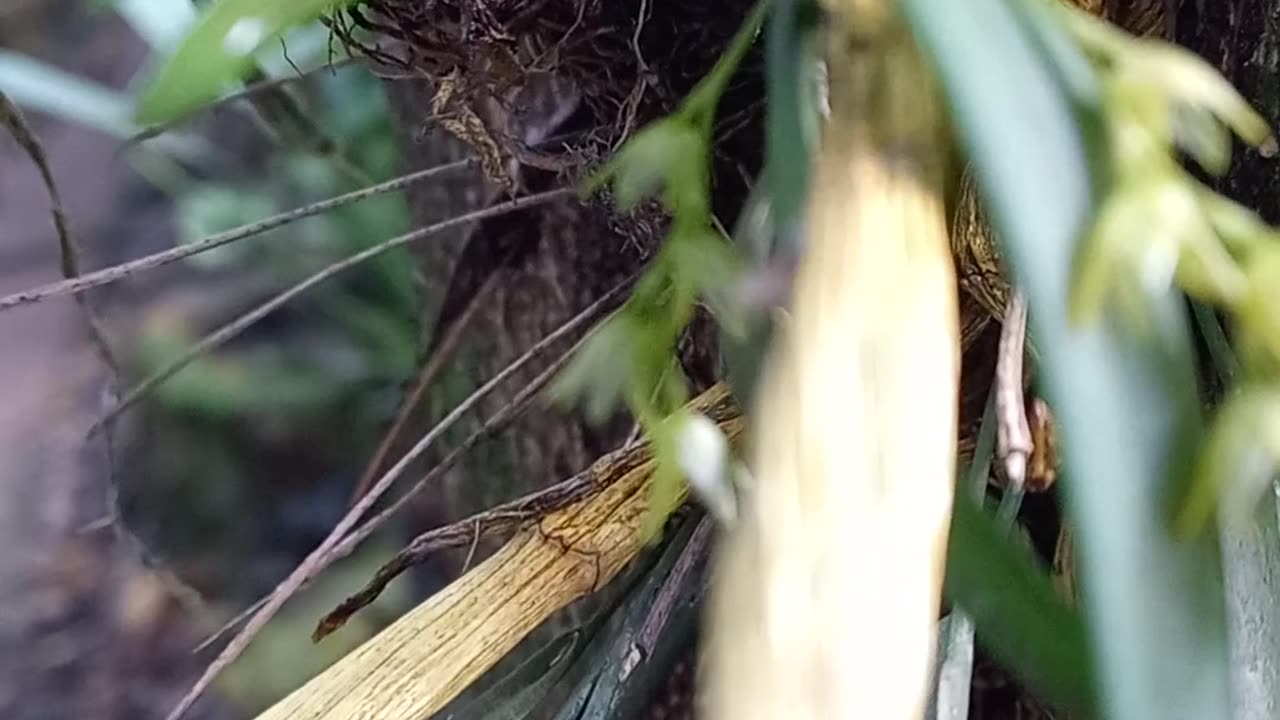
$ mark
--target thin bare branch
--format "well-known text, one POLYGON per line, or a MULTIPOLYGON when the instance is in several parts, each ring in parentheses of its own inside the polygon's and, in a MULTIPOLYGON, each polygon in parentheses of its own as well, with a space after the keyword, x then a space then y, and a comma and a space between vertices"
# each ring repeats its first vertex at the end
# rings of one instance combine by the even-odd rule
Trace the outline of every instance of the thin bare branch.
POLYGON ((131 407, 154 388, 174 375, 196 359, 227 342, 264 317, 312 287, 362 262, 387 251, 458 226, 528 208, 570 195, 574 190, 562 188, 519 198, 449 219, 388 240, 328 266, 201 339, 179 357, 145 379, 131 390, 90 430, 92 434, 131 407))
MULTIPOLYGON (((58 244, 60 271, 66 282, 75 282, 81 274, 80 250, 69 228, 60 193, 42 143, 28 124, 20 109, 0 90, 0 125, 7 129, 36 166, 49 198, 50 210, 58 244)), ((105 456, 107 515, 105 525, 113 528, 115 539, 158 578, 166 590, 190 609, 199 610, 203 608, 203 598, 191 587, 180 580, 141 539, 132 532, 120 518, 119 493, 115 450, 111 432, 103 433, 102 445, 105 456)), ((90 343, 108 373, 103 389, 108 397, 114 398, 119 376, 119 365, 96 310, 84 294, 75 298, 87 327, 90 343)))
MULTIPOLYGON (((462 456, 481 440, 494 436, 521 415, 535 396, 561 371, 587 339, 583 338, 542 372, 509 403, 449 453, 443 461, 435 466, 390 506, 367 521, 337 545, 323 563, 325 567, 348 555, 370 535, 381 527, 423 489, 452 468, 462 456)), ((363 590, 351 597, 320 621, 312 637, 317 641, 341 627, 351 615, 375 601, 387 584, 409 568, 419 564, 434 552, 453 546, 455 531, 446 526, 423 534, 379 569, 363 590)), ((473 541, 512 529, 521 522, 556 510, 589 494, 593 487, 581 483, 582 474, 544 490, 471 517, 470 522, 477 523, 473 541)))
MULTIPOLYGON (((357 545, 378 529, 428 485, 453 467, 459 459, 477 443, 500 432, 521 415, 527 406, 568 363, 588 338, 583 337, 551 363, 537 376, 517 393, 508 404, 492 416, 479 428, 453 449, 443 460, 424 475, 404 494, 356 530, 334 549, 334 556, 330 562, 349 555, 357 545)), ((633 275, 559 328, 558 332, 590 322, 602 315, 632 283, 638 275, 633 275)))
POLYGON ((278 228, 282 226, 378 195, 398 191, 415 184, 449 172, 460 170, 470 165, 474 161, 466 159, 408 174, 388 181, 301 207, 249 224, 228 230, 188 244, 60 282, 53 283, 0 298, 0 311, 54 297, 84 292, 89 289, 116 282, 138 273, 146 271, 278 228))
MULTIPOLYGON (((355 529, 333 548, 332 552, 317 563, 312 573, 298 589, 308 587, 313 577, 333 563, 350 555, 362 542, 379 529, 431 483, 448 471, 476 444, 501 432, 512 422, 521 417, 531 402, 567 364, 584 342, 584 338, 560 355, 541 373, 517 393, 509 403, 492 416, 480 427, 450 451, 440 463, 433 467, 404 494, 389 506, 355 529)), ((202 641, 192 651, 198 653, 210 646, 229 631, 242 623, 266 604, 271 596, 265 596, 243 610, 202 641)), ((592 321, 602 315, 637 276, 634 275, 567 323, 576 326, 592 321)))
POLYGON ((414 538, 408 545, 380 567, 363 588, 345 600, 318 623, 312 635, 313 641, 319 641, 343 626, 352 615, 374 602, 390 582, 410 568, 420 564, 433 554, 443 550, 471 545, 473 554, 479 540, 512 532, 527 522, 569 505, 590 495, 598 489, 595 473, 585 471, 549 487, 450 524, 430 530, 414 538))
MULTIPOLYGON (((191 650, 192 654, 199 654, 214 644, 223 636, 248 619, 270 600, 271 595, 265 595, 246 607, 217 629, 207 636, 191 650)), ((304 590, 310 583, 310 579, 299 588, 304 590)))
POLYGON ((496 285, 501 274, 493 273, 483 284, 469 302, 464 311, 444 328, 437 328, 441 339, 436 343, 409 393, 402 402, 396 417, 384 436, 353 490, 350 504, 357 502, 367 491, 381 469, 392 446, 399 437, 409 419, 426 391, 459 344, 463 336, 463 332, 482 305, 482 301, 496 285))
MULTIPOLYGON (((66 282, 74 282, 80 275, 79 249, 70 232, 59 191, 42 144, 31 129, 17 105, 4 93, 0 90, 0 122, 11 134, 36 166, 49 197, 51 215, 57 238, 61 272, 66 282)), ((95 349, 106 366, 114 373, 118 371, 118 364, 95 311, 86 301, 80 301, 80 306, 84 314, 95 349)))
MULTIPOLYGON (((422 455, 433 443, 481 400, 544 350, 567 336, 592 317, 603 306, 621 293, 628 283, 624 283, 538 342, 523 355, 501 371, 451 411, 428 432, 394 465, 371 488, 339 521, 317 548, 311 552, 275 590, 264 604, 210 664, 203 674, 168 715, 166 720, 177 720, 185 714, 226 666, 235 660, 279 609, 326 563, 332 561, 335 549, 358 522, 386 492, 412 462, 422 455)), ((570 190, 557 190, 523 198, 526 206, 536 199, 544 201, 567 194, 570 190)), ((494 209, 512 205, 507 203, 494 209)))
MULTIPOLYGON (((437 478, 452 469, 468 451, 482 440, 492 437, 503 430, 512 422, 522 416, 532 400, 567 363, 581 345, 576 344, 524 389, 509 403, 446 455, 444 459, 418 480, 408 492, 346 536, 330 553, 317 563, 311 574, 299 587, 299 591, 308 587, 316 576, 335 562, 348 556, 365 540, 384 525, 414 497, 437 478)), ((210 646, 228 632, 245 621, 268 602, 272 596, 268 595, 259 599, 232 618, 198 644, 191 652, 198 653, 210 646)), ((427 533, 442 531, 443 527, 427 533)), ((452 546, 438 546, 437 550, 452 546)))
POLYGON ((121 147, 123 151, 154 138, 183 124, 195 117, 241 100, 248 100, 255 96, 307 78, 323 72, 332 72, 357 63, 359 59, 352 57, 346 57, 297 74, 263 80, 248 85, 238 91, 229 94, 164 123, 148 126, 124 141, 121 147))

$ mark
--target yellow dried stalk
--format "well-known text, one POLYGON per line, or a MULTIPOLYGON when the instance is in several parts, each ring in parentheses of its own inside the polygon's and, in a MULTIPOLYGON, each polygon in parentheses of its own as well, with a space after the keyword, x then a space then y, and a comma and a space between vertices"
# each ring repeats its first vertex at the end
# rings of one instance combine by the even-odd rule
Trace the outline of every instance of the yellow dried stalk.
POLYGON ((796 281, 792 320, 775 343, 752 424, 754 486, 746 490, 741 522, 727 537, 713 590, 703 698, 711 720, 827 720, 845 718, 919 720, 927 696, 954 484, 959 364, 957 292, 944 208, 942 107, 932 78, 893 1, 830 0, 828 55, 831 113, 818 156, 809 210, 806 253, 796 281))
MULTIPOLYGON (((601 492, 551 515, 517 534, 501 550, 258 717, 262 720, 424 720, 435 713, 504 656, 555 611, 604 585, 632 560, 644 545, 642 530, 653 463, 649 445, 643 444, 605 456, 590 469, 601 492)), ((712 417, 731 440, 741 435, 742 422, 725 385, 717 385, 694 400, 688 410, 712 417)))

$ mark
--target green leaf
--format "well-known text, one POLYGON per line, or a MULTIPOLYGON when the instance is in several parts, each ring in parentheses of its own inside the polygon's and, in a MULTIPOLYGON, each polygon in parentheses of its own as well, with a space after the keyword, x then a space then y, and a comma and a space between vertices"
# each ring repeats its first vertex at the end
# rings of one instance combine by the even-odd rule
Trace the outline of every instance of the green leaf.
MULTIPOLYGON (((1042 386, 1060 422, 1066 477, 1063 483, 1069 515, 1080 534, 1082 584, 1100 693, 1100 715, 1130 720, 1180 718, 1225 720, 1230 716, 1220 554, 1212 535, 1179 542, 1170 533, 1166 504, 1199 430, 1193 366, 1180 300, 1171 293, 1152 293, 1144 298, 1145 332, 1135 333, 1108 315, 1086 328, 1069 325, 1067 304, 1078 241, 1093 219, 1093 200, 1103 188, 1090 170, 1105 168, 1097 87, 1073 69, 1084 64, 1045 3, 1010 0, 903 0, 906 15, 942 81, 959 135, 970 157, 1003 254, 1029 297, 1031 326, 1042 363, 1042 386)), ((974 510, 957 499, 957 526, 974 510)), ((1053 669, 1042 664, 1026 670, 1045 674, 1053 669)))
POLYGON ((1220 515, 1228 526, 1252 521, 1260 498, 1271 488, 1280 464, 1280 388, 1273 384, 1245 384, 1234 391, 1219 410, 1211 431, 1198 458, 1193 482, 1186 498, 1179 503, 1175 525, 1182 535, 1192 536, 1201 533, 1220 515))
POLYGON ((946 595, 972 619, 981 644, 1043 697, 1062 709, 1093 716, 1095 708, 1092 663, 1083 620, 1056 595, 1052 583, 1023 544, 1013 542, 995 518, 981 510, 968 494, 962 493, 956 497, 948 549, 946 595))
POLYGON ((1217 120, 1207 109, 1195 107, 1175 107, 1173 118, 1173 141, 1211 175, 1220 176, 1226 173, 1230 166, 1232 138, 1228 129, 1217 120))
POLYGON ((624 395, 632 373, 632 339, 635 332, 628 317, 619 314, 603 322, 552 385, 549 393, 553 400, 565 406, 583 398, 588 419, 597 423, 603 422, 615 408, 624 395))
POLYGON ((816 137, 817 114, 813 94, 805 92, 814 85, 814 65, 819 57, 814 47, 814 29, 818 22, 818 8, 809 0, 775 0, 766 32, 766 81, 769 101, 766 108, 766 180, 771 192, 772 215, 775 226, 767 231, 777 232, 784 226, 796 222, 801 216, 808 186, 811 154, 816 137))
POLYGON ((140 101, 137 120, 143 124, 158 124, 172 120, 214 99, 229 85, 239 80, 254 64, 254 53, 266 43, 294 27, 313 20, 348 3, 352 0, 220 0, 205 13, 174 54, 166 61, 140 101))
POLYGON ((1274 240, 1267 248, 1254 254, 1249 263, 1250 291, 1238 309, 1239 349, 1246 368, 1253 372, 1262 372, 1273 378, 1280 376, 1280 299, 1275 290, 1280 286, 1280 243, 1274 240))
MULTIPOLYGON (((766 33, 765 53, 767 94, 765 166, 744 205, 733 232, 733 242, 757 272, 780 256, 798 256, 800 238, 812 156, 817 144, 821 119, 819 79, 817 73, 820 8, 811 0, 772 0, 766 33)), ((739 312, 735 325, 721 328, 719 346, 726 375, 741 406, 750 408, 757 382, 772 336, 772 319, 767 311, 739 312)))
POLYGON ((722 236, 707 228, 674 235, 669 240, 670 267, 698 291, 723 329, 737 337, 746 332, 746 319, 735 296, 743 271, 743 264, 740 257, 722 236))
POLYGON ((1094 706, 1091 662, 1083 622, 1057 595, 1050 580, 1027 551, 1026 545, 1012 541, 1010 534, 1021 494, 1006 491, 995 519, 978 506, 984 498, 995 444, 996 424, 992 394, 982 420, 971 464, 964 485, 958 490, 948 548, 946 593, 956 607, 948 618, 940 652, 942 658, 934 710, 928 718, 964 718, 967 711, 975 627, 987 649, 1047 699, 1062 708, 1092 714, 1094 706))
POLYGON ((702 78, 689 94, 678 113, 701 130, 710 138, 716 108, 733 75, 737 70, 741 62, 755 42, 771 4, 771 0, 757 0, 735 35, 710 72, 702 78))
POLYGON ((766 359, 773 333, 772 319, 766 314, 760 313, 747 316, 744 332, 740 336, 724 332, 719 334, 720 348, 725 374, 739 406, 752 410, 756 390, 766 359))
POLYGON ((1240 372, 1239 362, 1219 318, 1211 307, 1202 302, 1192 300, 1192 309, 1200 335, 1206 347, 1218 380, 1218 387, 1222 390, 1231 388, 1240 372))
POLYGON ((687 192, 684 177, 700 174, 695 164, 705 164, 706 146, 702 133, 677 118, 668 118, 656 122, 637 132, 618 152, 600 173, 589 180, 585 188, 587 193, 593 192, 612 180, 616 203, 621 210, 627 211, 665 187, 676 186, 678 192, 687 192))
POLYGON ((690 416, 686 411, 680 410, 646 428, 655 461, 648 492, 648 500, 641 535, 649 542, 659 539, 667 517, 679 507, 676 500, 680 493, 680 489, 685 480, 680 468, 677 432, 690 416))

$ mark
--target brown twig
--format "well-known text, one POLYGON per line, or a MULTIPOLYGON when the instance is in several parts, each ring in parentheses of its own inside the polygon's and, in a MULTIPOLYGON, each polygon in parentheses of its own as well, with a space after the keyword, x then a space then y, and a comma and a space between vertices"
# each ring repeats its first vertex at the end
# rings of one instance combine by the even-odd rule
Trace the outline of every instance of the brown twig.
POLYGON ((392 249, 427 237, 458 226, 531 207, 570 195, 575 191, 570 188, 562 188, 526 196, 439 222, 383 242, 328 266, 199 340, 180 356, 149 376, 131 390, 91 429, 93 433, 131 407, 157 386, 167 380, 199 357, 224 344, 264 317, 312 287, 366 260, 392 249))
MULTIPOLYGON (((525 387, 505 406, 457 446, 441 461, 416 482, 405 494, 344 538, 316 567, 313 576, 335 562, 350 555, 358 545, 379 529, 433 481, 454 467, 464 454, 481 441, 502 431, 512 422, 520 417, 531 402, 564 367, 585 341, 580 339, 573 347, 563 353, 525 387)), ((271 597, 261 598, 228 621, 194 648, 192 652, 200 652, 259 610, 271 597)), ((584 321, 598 316, 608 307, 607 302, 617 298, 619 292, 629 286, 634 275, 583 313, 584 321)), ((312 582, 309 577, 299 589, 304 588, 312 582)))
POLYGON ((478 522, 474 527, 473 537, 466 557, 462 567, 461 574, 466 574, 470 568, 479 544, 480 536, 480 527, 478 522))
POLYGON ((412 388, 402 403, 396 418, 384 436, 353 491, 349 504, 354 504, 366 493, 376 477, 392 447, 431 383, 459 345, 465 330, 476 313, 482 305, 482 301, 496 284, 501 274, 493 273, 468 302, 461 313, 442 329, 439 342, 435 343, 412 388))
POLYGON ((503 408, 457 446, 440 462, 415 483, 407 492, 352 533, 334 549, 334 560, 345 557, 361 542, 378 529, 405 506, 412 498, 454 466, 461 457, 479 442, 500 432, 521 415, 532 401, 566 365, 582 344, 582 340, 562 354, 530 383, 526 386, 503 408))
POLYGON ((1010 298, 1001 331, 995 377, 995 406, 997 426, 997 438, 996 453, 1009 486, 1020 490, 1025 485, 1027 465, 1033 449, 1032 438, 1025 411, 1023 374, 1027 317, 1027 302, 1024 292, 1015 288, 1010 298))
POLYGON ((81 293, 89 289, 116 282, 138 273, 146 271, 241 240, 273 230, 282 226, 378 195, 397 191, 442 174, 467 168, 474 161, 466 159, 412 173, 378 184, 301 207, 213 235, 195 242, 80 276, 13 294, 0 298, 0 312, 14 307, 64 295, 81 293))
MULTIPOLYGON (((79 249, 69 229, 61 197, 43 146, 29 126, 20 110, 4 92, 0 90, 0 125, 6 127, 37 168, 49 197, 51 214, 58 242, 61 272, 66 282, 75 282, 80 276, 79 249)), ((86 320, 95 349, 106 366, 114 373, 118 373, 118 364, 95 311, 85 299, 78 301, 86 320)))
MULTIPOLYGON (((502 431, 508 424, 521 416, 532 400, 566 364, 579 347, 580 343, 564 353, 509 403, 457 446, 438 464, 432 468, 407 491, 387 508, 381 511, 348 535, 316 567, 311 578, 307 579, 299 589, 307 588, 314 576, 335 562, 350 555, 362 542, 379 529, 433 481, 453 468, 465 453, 481 441, 502 431)), ((197 653, 210 646, 226 633, 246 620, 269 600, 271 596, 264 596, 228 621, 192 650, 197 653)))
MULTIPOLYGON (((380 499, 411 463, 424 453, 431 444, 492 391, 544 350, 565 337, 591 318, 608 302, 616 298, 629 283, 625 281, 604 297, 545 337, 459 404, 416 443, 396 464, 380 477, 370 490, 343 516, 325 539, 276 588, 260 609, 253 613, 245 625, 210 664, 202 675, 167 716, 167 720, 176 720, 184 715, 223 669, 239 656, 262 628, 301 587, 322 568, 339 557, 344 546, 347 552, 355 545, 342 542, 359 520, 380 499)), ((570 191, 561 190, 525 198, 526 200, 553 194, 560 195, 570 191)))
MULTIPOLYGON (((266 604, 270 599, 272 595, 267 595, 260 598, 242 610, 221 626, 207 636, 191 650, 192 654, 198 654, 214 644, 227 633, 249 618, 266 604)), ((309 579, 300 589, 305 589, 310 583, 309 579)))
POLYGON ((433 554, 443 550, 460 547, 470 543, 474 549, 480 538, 487 538, 513 531, 525 523, 567 506, 590 495, 597 490, 596 475, 588 470, 552 486, 453 523, 423 533, 379 568, 371 579, 362 589, 345 600, 319 622, 312 636, 313 641, 318 641, 342 627, 352 615, 374 602, 390 582, 410 568, 420 564, 433 554))
MULTIPOLYGON (((715 524, 709 515, 703 515, 699 521, 685 548, 653 601, 653 607, 638 635, 637 641, 645 657, 651 657, 657 646, 660 633, 669 627, 669 620, 676 608, 676 601, 685 584, 685 580, 694 570, 707 554, 714 531, 715 524)), ((706 573, 706 579, 710 580, 710 573, 706 573)))
MULTIPOLYGON (((21 110, 0 90, 0 125, 4 126, 28 155, 39 172, 49 198, 51 214, 58 244, 61 273, 65 282, 74 282, 81 277, 80 250, 71 233, 59 190, 42 143, 27 123, 21 110)), ((204 601, 197 591, 182 581, 121 519, 115 450, 111 432, 106 432, 102 438, 106 468, 106 515, 103 526, 112 528, 116 540, 159 580, 167 591, 190 609, 198 611, 203 609, 204 601)), ((119 366, 99 317, 87 296, 81 295, 75 298, 86 324, 91 345, 109 374, 104 388, 106 396, 114 400, 119 376, 119 366)))
MULTIPOLYGON (((350 554, 356 546, 381 527, 429 484, 450 470, 462 456, 481 440, 495 435, 520 416, 528 405, 561 371, 587 340, 584 336, 561 355, 515 395, 509 403, 449 453, 446 458, 417 481, 405 494, 354 531, 335 547, 330 557, 325 559, 325 566, 350 554)), ((584 319, 597 316, 630 285, 634 275, 578 316, 584 319)), ((342 620, 366 605, 352 608, 342 620)), ((418 559, 404 567, 409 567, 423 561, 418 559)), ((628 449, 634 444, 629 442, 622 447, 628 449)), ((332 631, 335 627, 317 637, 322 637, 332 631)), ((415 539, 409 549, 418 543, 415 539)), ((392 574, 385 582, 394 579, 392 574)), ((376 598, 376 592, 369 600, 376 598)), ((504 505, 494 510, 508 507, 504 505)))

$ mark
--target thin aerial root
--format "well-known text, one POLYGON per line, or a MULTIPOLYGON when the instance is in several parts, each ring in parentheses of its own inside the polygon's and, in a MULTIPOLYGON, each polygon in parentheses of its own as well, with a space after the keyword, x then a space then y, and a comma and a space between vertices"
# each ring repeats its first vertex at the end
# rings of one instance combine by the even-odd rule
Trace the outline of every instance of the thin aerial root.
POLYGON ((472 160, 462 160, 415 172, 378 184, 301 207, 249 224, 228 230, 191 243, 125 263, 0 298, 0 311, 23 305, 70 294, 78 294, 90 289, 119 281, 136 274, 150 270, 241 240, 378 195, 398 191, 412 185, 446 173, 464 169, 471 164, 472 160))
POLYGON ((156 387, 176 374, 196 359, 223 345, 269 314, 316 285, 350 268, 387 251, 459 226, 531 207, 568 196, 574 191, 567 187, 523 197, 449 219, 388 240, 328 266, 201 339, 179 357, 148 377, 128 392, 90 431, 95 432, 134 405, 156 387))

